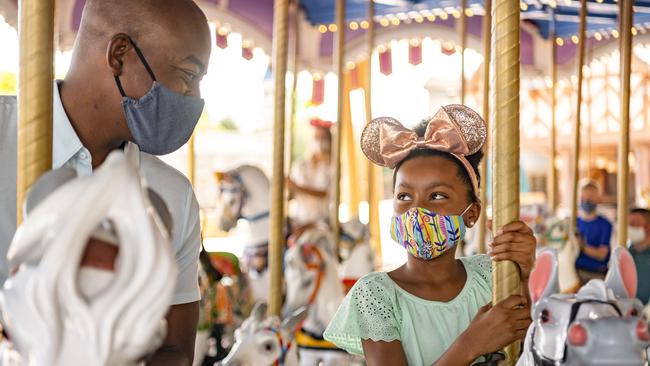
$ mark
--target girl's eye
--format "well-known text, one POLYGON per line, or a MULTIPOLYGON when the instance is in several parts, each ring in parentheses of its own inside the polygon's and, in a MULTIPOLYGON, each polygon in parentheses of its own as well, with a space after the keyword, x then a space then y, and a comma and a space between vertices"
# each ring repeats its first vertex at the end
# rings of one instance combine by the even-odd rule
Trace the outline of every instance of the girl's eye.
POLYGON ((437 200, 446 199, 447 197, 441 194, 437 193, 433 193, 431 196, 432 201, 433 200, 437 200))
POLYGON ((397 199, 401 201, 408 201, 412 200, 411 196, 408 194, 404 193, 400 193, 397 195, 397 199))

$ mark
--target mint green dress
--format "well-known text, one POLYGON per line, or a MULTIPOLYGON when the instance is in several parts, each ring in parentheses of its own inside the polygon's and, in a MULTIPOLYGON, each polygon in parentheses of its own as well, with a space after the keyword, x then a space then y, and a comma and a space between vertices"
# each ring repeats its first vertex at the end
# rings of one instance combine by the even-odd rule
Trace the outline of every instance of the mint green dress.
POLYGON ((370 273, 359 280, 345 298, 324 334, 324 338, 352 354, 363 356, 362 340, 385 341, 401 341, 409 366, 429 366, 436 362, 468 326, 480 308, 491 301, 492 291, 492 274, 491 259, 485 255, 461 258, 467 273, 467 279, 463 289, 455 298, 448 302, 431 301, 420 298, 399 287, 385 272, 370 273))

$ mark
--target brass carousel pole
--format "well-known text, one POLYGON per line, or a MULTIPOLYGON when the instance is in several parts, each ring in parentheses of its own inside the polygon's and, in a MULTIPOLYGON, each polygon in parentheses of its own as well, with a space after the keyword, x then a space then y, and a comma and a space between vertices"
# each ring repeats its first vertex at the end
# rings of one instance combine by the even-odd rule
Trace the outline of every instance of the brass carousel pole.
POLYGON ((467 38, 467 17, 465 13, 467 6, 467 0, 461 0, 460 30, 461 44, 461 104, 465 104, 466 91, 465 68, 465 53, 467 38))
POLYGON ((330 216, 330 220, 336 247, 336 252, 339 253, 340 232, 339 211, 341 192, 340 186, 341 174, 341 157, 342 131, 341 124, 343 120, 344 80, 345 64, 344 66, 345 44, 345 32, 346 28, 345 19, 345 0, 336 0, 336 17, 337 31, 335 39, 334 56, 334 65, 338 78, 338 87, 337 120, 335 125, 334 138, 334 142, 332 152, 333 171, 332 180, 332 186, 333 192, 330 216))
POLYGON ((195 185, 196 173, 196 166, 195 145, 196 131, 195 131, 188 142, 188 178, 193 186, 195 185))
MULTIPOLYGON (((493 233, 507 224, 519 219, 519 148, 519 97, 520 31, 520 0, 496 0, 492 10, 492 41, 491 78, 492 100, 493 104, 491 119, 493 162, 492 166, 493 208, 493 233)), ((511 295, 521 293, 521 282, 519 270, 516 264, 510 261, 493 262, 493 303, 497 304, 511 295)), ((506 359, 502 364, 514 365, 520 353, 518 342, 505 347, 506 359)))
POLYGON ((574 240, 577 232, 578 202, 578 185, 580 173, 580 169, 579 165, 580 161, 581 129, 581 115, 582 93, 583 69, 585 54, 585 34, 586 24, 587 4, 587 0, 581 0, 580 21, 579 29, 578 58, 578 73, 577 92, 576 115, 576 119, 574 127, 574 137, 572 175, 572 184, 571 207, 570 226, 569 235, 571 235, 570 240, 574 240))
POLYGON ((552 29, 550 38, 551 42, 551 98, 551 122, 550 137, 551 147, 550 170, 548 186, 548 204, 549 212, 552 216, 556 216, 557 204, 557 170, 555 164, 557 156, 557 142, 556 119, 556 107, 557 101, 556 97, 557 87, 557 54, 556 31, 555 14, 553 10, 551 24, 552 29))
POLYGON ((17 204, 16 211, 18 224, 22 223, 22 205, 26 192, 39 176, 52 168, 52 107, 54 71, 53 66, 54 44, 54 0, 22 0, 19 7, 20 11, 19 29, 20 47, 20 61, 18 99, 19 113, 17 155, 17 204))
MULTIPOLYGON (((380 197, 374 197, 377 193, 374 188, 377 183, 377 172, 379 168, 368 160, 367 168, 368 174, 368 198, 369 220, 369 229, 371 236, 371 240, 376 258, 381 261, 381 248, 379 216, 379 209, 378 204, 380 197)), ((372 119, 372 101, 371 97, 372 81, 372 59, 375 43, 375 24, 374 20, 375 8, 374 0, 368 0, 368 27, 367 32, 368 54, 368 64, 366 69, 367 75, 367 88, 365 96, 366 118, 369 123, 372 119)))
POLYGON ((285 117, 285 105, 288 33, 288 0, 274 0, 273 62, 275 83, 274 106, 274 138, 273 161, 273 172, 271 186, 272 203, 271 210, 271 230, 269 254, 270 277, 269 314, 279 316, 281 312, 282 302, 282 255, 284 244, 284 234, 283 230, 284 216, 284 191, 285 117))
MULTIPOLYGON (((484 54, 483 97, 483 117, 489 125, 490 108, 490 70, 491 48, 491 22, 492 0, 485 0, 484 4, 485 12, 483 23, 483 42, 484 54)), ((488 135, 487 142, 488 146, 484 147, 485 155, 480 165, 481 181, 480 199, 482 204, 480 217, 478 222, 479 248, 479 253, 486 253, 487 210, 487 171, 488 151, 490 139, 488 135)))
POLYGON ((622 246, 626 246, 627 238, 629 199, 628 191, 629 165, 629 127, 630 119, 629 110, 631 63, 632 42, 633 0, 623 0, 619 2, 620 4, 620 44, 621 86, 620 97, 621 113, 620 132, 618 150, 617 199, 617 230, 619 239, 618 244, 622 246))
MULTIPOLYGON (((291 46, 290 48, 291 58, 290 62, 292 75, 293 75, 291 92, 291 102, 290 117, 288 122, 289 126, 286 132, 286 139, 288 146, 285 153, 285 171, 288 176, 291 175, 295 154, 295 131, 297 124, 297 109, 298 99, 297 92, 299 49, 299 39, 300 13, 298 0, 291 1, 290 10, 293 32, 291 39, 291 46)), ((290 198, 290 191, 285 189, 284 198, 285 205, 284 208, 284 218, 288 217, 288 210, 290 198)))

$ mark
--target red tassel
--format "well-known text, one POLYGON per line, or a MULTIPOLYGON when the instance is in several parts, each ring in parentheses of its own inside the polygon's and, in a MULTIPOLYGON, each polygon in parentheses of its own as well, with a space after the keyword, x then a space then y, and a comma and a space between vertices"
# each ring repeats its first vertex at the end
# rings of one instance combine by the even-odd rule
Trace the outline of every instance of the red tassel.
POLYGON ((247 60, 251 60, 253 57, 253 52, 252 47, 248 46, 249 47, 242 47, 242 57, 247 60))
POLYGON ((456 52, 456 48, 455 47, 452 43, 448 42, 446 42, 441 45, 441 52, 446 55, 450 56, 454 54, 456 52))
POLYGON ((322 104, 324 101, 324 97, 325 87, 324 78, 318 75, 313 77, 312 103, 315 106, 322 104))
POLYGON ((218 29, 217 31, 216 38, 216 45, 220 48, 224 49, 228 47, 228 41, 227 39, 228 35, 227 31, 226 31, 222 29, 218 29))
POLYGON ((379 60, 380 72, 385 75, 390 75, 392 72, 392 54, 390 48, 384 48, 379 50, 379 60))
POLYGON ((419 65, 422 61, 422 46, 420 42, 415 40, 416 41, 411 41, 409 45, 409 63, 413 65, 419 65))

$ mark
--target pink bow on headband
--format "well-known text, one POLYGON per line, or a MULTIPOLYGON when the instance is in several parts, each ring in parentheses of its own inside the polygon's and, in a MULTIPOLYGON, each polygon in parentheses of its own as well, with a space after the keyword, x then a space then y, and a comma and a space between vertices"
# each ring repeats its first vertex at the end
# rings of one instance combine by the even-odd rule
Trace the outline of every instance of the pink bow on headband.
POLYGON ((377 118, 369 123, 364 130, 361 141, 363 153, 376 164, 393 169, 413 151, 419 149, 428 149, 450 153, 460 161, 466 168, 474 186, 475 192, 478 192, 478 180, 473 169, 465 157, 479 151, 484 144, 487 132, 484 120, 476 112, 469 108, 461 105, 450 105, 441 108, 428 123, 424 137, 420 138, 415 132, 405 127, 395 119, 388 117, 377 118))

